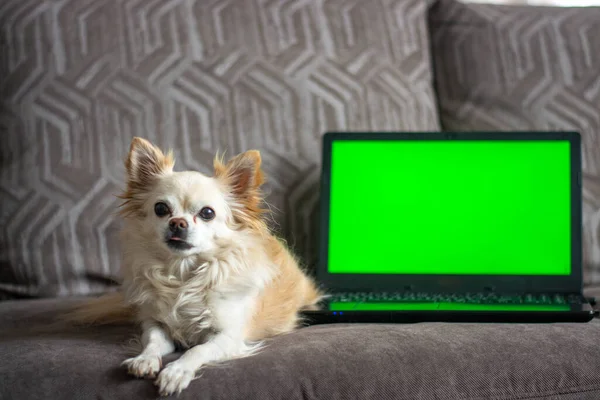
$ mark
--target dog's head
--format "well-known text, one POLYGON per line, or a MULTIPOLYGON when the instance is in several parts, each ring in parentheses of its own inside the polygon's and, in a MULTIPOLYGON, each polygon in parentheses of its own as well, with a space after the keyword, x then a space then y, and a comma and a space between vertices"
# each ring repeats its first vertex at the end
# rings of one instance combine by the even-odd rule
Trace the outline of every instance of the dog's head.
POLYGON ((234 239, 235 233, 245 229, 265 229, 262 216, 260 187, 264 180, 260 167, 261 159, 258 151, 248 151, 234 157, 226 163, 216 158, 214 164, 215 174, 212 178, 195 171, 173 172, 174 162, 172 153, 165 154, 145 139, 133 138, 126 164, 128 177, 127 188, 123 195, 122 214, 127 218, 135 219, 137 229, 141 229, 144 237, 157 242, 151 244, 158 246, 176 256, 184 257, 200 254, 211 256, 220 250, 223 245, 234 239))

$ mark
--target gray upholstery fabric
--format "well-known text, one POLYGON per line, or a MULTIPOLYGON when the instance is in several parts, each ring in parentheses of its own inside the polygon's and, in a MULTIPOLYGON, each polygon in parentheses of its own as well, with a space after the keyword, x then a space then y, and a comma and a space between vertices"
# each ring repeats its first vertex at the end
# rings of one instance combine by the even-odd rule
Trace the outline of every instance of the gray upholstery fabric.
POLYGON ((584 277, 586 284, 600 283, 600 7, 572 8, 463 4, 456 0, 441 0, 434 5, 429 16, 436 85, 443 129, 454 131, 487 130, 577 130, 582 134, 583 151, 584 277))
MULTIPOLYGON (((257 356, 206 369, 179 398, 184 399, 333 399, 426 399, 471 400, 496 399, 600 399, 600 319, 586 324, 505 325, 499 324, 444 324, 436 323, 399 325, 334 325, 309 327, 271 341, 266 349, 257 356)), ((0 400, 73 399, 152 399, 158 397, 151 381, 130 378, 118 364, 128 356, 123 346, 135 331, 131 326, 69 329, 52 326, 54 316, 78 300, 37 300, 0 303, 0 400)))
POLYGON ((321 134, 328 130, 439 130, 431 70, 425 0, 320 0, 297 2, 230 0, 205 1, 67 0, 3 0, 0 9, 0 43, 7 57, 0 57, 0 123, 3 143, 0 156, 0 291, 10 294, 49 296, 105 291, 104 278, 116 275, 119 267, 117 230, 120 225, 114 214, 124 177, 123 159, 134 135, 148 138, 164 148, 174 147, 179 169, 192 169, 211 174, 212 159, 217 149, 232 154, 252 148, 261 149, 268 178, 268 199, 276 213, 276 225, 309 265, 315 261, 316 228, 321 134))

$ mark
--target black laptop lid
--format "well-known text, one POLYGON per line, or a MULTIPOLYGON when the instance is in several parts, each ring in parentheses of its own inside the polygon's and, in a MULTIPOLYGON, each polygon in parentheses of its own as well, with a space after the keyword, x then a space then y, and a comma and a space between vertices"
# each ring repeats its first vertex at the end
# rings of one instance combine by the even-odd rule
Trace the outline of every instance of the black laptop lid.
POLYGON ((532 133, 354 133, 335 132, 324 135, 321 201, 321 225, 319 279, 331 290, 349 290, 480 291, 541 292, 545 291, 578 292, 581 288, 581 170, 580 137, 574 132, 532 133))

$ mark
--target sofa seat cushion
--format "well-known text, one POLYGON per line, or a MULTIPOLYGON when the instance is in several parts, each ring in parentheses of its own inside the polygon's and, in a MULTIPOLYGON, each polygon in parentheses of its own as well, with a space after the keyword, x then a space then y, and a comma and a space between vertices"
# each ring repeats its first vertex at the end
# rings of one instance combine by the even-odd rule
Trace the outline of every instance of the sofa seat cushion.
MULTIPOLYGON (((582 324, 449 324, 437 323, 380 325, 368 324, 344 325, 326 325, 303 328, 291 334, 272 340, 259 355, 208 368, 180 395, 180 399, 440 399, 600 399, 600 320, 582 324)), ((137 331, 133 326, 86 328, 65 328, 52 324, 56 316, 78 300, 47 300, 9 301, 0 304, 0 400, 21 399, 153 399, 159 397, 152 381, 129 377, 120 364, 128 355, 125 345, 137 331)))

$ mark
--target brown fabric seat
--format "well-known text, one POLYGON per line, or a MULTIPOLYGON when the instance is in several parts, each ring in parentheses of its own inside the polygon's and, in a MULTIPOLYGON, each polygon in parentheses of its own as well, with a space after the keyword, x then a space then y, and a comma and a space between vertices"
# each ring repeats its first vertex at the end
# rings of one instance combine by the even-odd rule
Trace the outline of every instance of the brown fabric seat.
MULTIPOLYGON (((208 368, 181 394, 180 399, 453 399, 600 399, 600 320, 585 324, 546 324, 542 325, 472 324, 326 325, 303 328, 292 334, 272 340, 262 353, 250 358, 232 361, 224 365, 208 368)), ((125 346, 137 330, 132 326, 63 329, 52 326, 53 318, 75 300, 13 301, 0 303, 0 399, 59 399, 153 399, 159 397, 152 381, 129 377, 119 364, 128 356, 125 346)))

